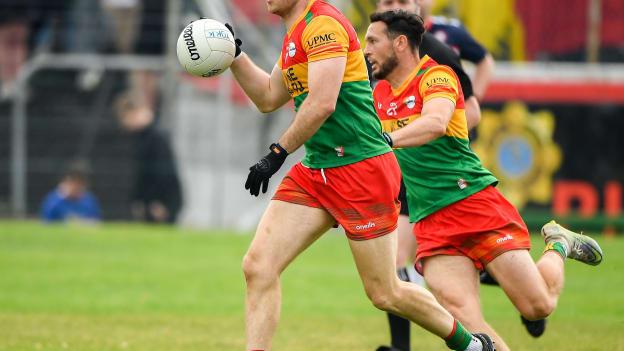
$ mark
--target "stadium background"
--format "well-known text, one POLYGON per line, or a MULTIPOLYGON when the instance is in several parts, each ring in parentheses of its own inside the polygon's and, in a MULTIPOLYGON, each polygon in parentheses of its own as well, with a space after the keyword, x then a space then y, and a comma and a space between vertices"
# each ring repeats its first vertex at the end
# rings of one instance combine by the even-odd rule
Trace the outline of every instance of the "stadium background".
MULTIPOLYGON (((235 0, 73 0, 0 0, 0 19, 6 19, 17 6, 27 10, 30 21, 27 52, 17 80, 0 97, 0 217, 7 219, 0 222, 0 291, 0 327, 0 349, 14 349, 59 349, 63 347, 16 333, 17 327, 38 328, 40 324, 77 326, 82 322, 54 319, 54 313, 114 315, 129 307, 118 300, 98 300, 100 286, 91 286, 94 300, 81 302, 79 294, 59 287, 70 278, 51 280, 60 284, 45 285, 49 261, 59 263, 37 249, 51 248, 66 263, 54 266, 84 278, 72 282, 89 285, 88 272, 75 272, 74 259, 108 268, 107 262, 129 274, 137 265, 129 256, 158 261, 143 250, 145 244, 157 254, 184 263, 187 258, 181 248, 209 245, 210 262, 192 261, 212 271, 215 263, 225 272, 237 272, 249 236, 237 237, 231 247, 226 244, 233 233, 252 232, 270 196, 250 197, 243 187, 248 167, 266 152, 267 146, 288 126, 293 114, 290 106, 264 117, 246 99, 228 73, 214 79, 196 79, 180 73, 175 56, 175 40, 185 24, 201 15, 235 23, 245 49, 262 67, 270 70, 276 59, 283 30, 277 18, 266 14, 263 1, 235 0), (130 136, 122 132, 114 116, 113 103, 133 72, 154 71, 158 77, 158 127, 171 138, 181 179, 184 201, 177 228, 102 225, 102 230, 77 226, 45 228, 34 224, 43 196, 54 187, 70 161, 85 160, 91 165, 91 188, 101 202, 105 222, 131 220, 129 200, 135 164, 130 136), (143 13, 135 50, 115 50, 115 34, 107 30, 102 3, 126 6, 140 2, 143 13), (215 238, 197 238, 193 232, 172 247, 167 247, 172 235, 197 227, 215 238), (29 325, 23 313, 49 312, 29 325), (64 292, 77 299, 74 304, 64 301, 64 292), (32 348, 16 347, 25 339, 32 348), (43 234, 50 232, 61 241, 43 234)), ((624 230, 622 209, 624 178, 624 3, 620 0, 437 0, 434 13, 460 18, 472 34, 489 49, 497 61, 493 81, 482 103, 483 119, 475 133, 473 148, 501 180, 501 189, 519 206, 533 230, 552 216, 573 227, 614 236, 606 250, 615 254, 622 243, 616 235, 624 230)), ((154 263, 154 268, 171 286, 171 298, 180 316, 191 310, 216 316, 199 323, 210 330, 213 322, 240 327, 242 281, 228 282, 220 274, 218 284, 206 287, 196 282, 191 293, 179 287, 190 282, 176 275, 180 266, 164 267, 154 263), (219 306, 204 304, 194 307, 186 295, 215 290, 232 292, 236 299, 214 293, 211 298, 229 298, 219 306)), ((611 350, 624 350, 624 341, 615 329, 622 326, 621 294, 604 294, 611 286, 624 288, 617 266, 609 266, 601 284, 591 284, 586 270, 571 270, 587 279, 568 287, 582 305, 586 298, 601 302, 599 307, 613 314, 587 318, 587 325, 610 325, 611 350), (574 293, 591 285, 588 296, 574 293)), ((361 34, 366 27, 368 14, 374 9, 374 0, 331 0, 349 16, 361 34)), ((134 312, 168 312, 154 296, 142 295, 148 282, 118 298, 138 304, 134 312)), ((240 344, 240 333, 220 330, 207 335, 217 338, 224 334, 239 341, 207 344, 232 349, 240 344)), ((322 250, 331 250, 336 239, 330 237, 306 258, 322 266, 322 250)), ((148 322, 140 319, 102 319, 106 323, 142 328, 148 322)), ((284 317, 292 322, 305 315, 304 301, 286 300, 297 314, 284 317)), ((312 278, 327 279, 314 268, 296 265, 290 278, 313 272, 312 278)), ((354 320, 338 320, 351 324, 371 308, 363 301, 351 310, 354 320)), ((554 338, 542 349, 530 343, 529 350, 556 349, 561 339, 554 338)), ((336 298, 307 286, 301 291, 318 293, 324 302, 336 298)), ((90 349, 125 349, 124 345, 103 343, 90 349)), ((507 327, 518 324, 515 314, 509 319, 495 315, 507 327)), ((194 330, 193 319, 182 319, 182 330, 194 330)), ((344 290, 339 277, 327 283, 344 290)), ((199 270, 187 273, 192 281, 202 274, 199 270)), ((167 343, 151 345, 149 349, 163 349, 167 343)), ((298 345, 298 340, 283 341, 281 345, 298 345)), ((132 290, 134 276, 125 277, 132 290)), ((292 281, 286 286, 295 290, 299 284, 292 281)), ((346 280, 359 288, 353 275, 346 280)), ((114 342, 127 338, 113 333, 114 342)), ((324 320, 313 312, 312 322, 324 320)), ((184 341, 168 349, 188 346, 184 341)), ((330 263, 347 264, 337 257, 330 263)), ((149 346, 149 332, 142 341, 149 346)), ((327 306, 316 312, 331 312, 327 306)), ((290 165, 299 157, 289 157, 290 165)))
MULTIPOLYGON (((247 168, 285 128, 293 114, 288 107, 266 117, 256 112, 228 74, 216 79, 195 79, 180 73, 171 48, 181 26, 200 15, 236 22, 247 52, 267 69, 273 65, 283 30, 275 17, 266 14, 263 3, 238 1, 147 1, 143 7, 143 25, 139 28, 135 47, 123 53, 111 47, 115 32, 102 35, 104 18, 102 0, 32 2, 29 6, 40 26, 31 30, 28 58, 11 94, 0 101, 1 146, 0 191, 0 215, 28 217, 36 216, 42 196, 56 183, 67 162, 83 158, 93 166, 92 189, 101 201, 105 220, 124 220, 129 218, 128 198, 133 168, 129 142, 116 123, 111 106, 131 71, 151 69, 159 76, 158 126, 172 138, 185 199, 179 224, 197 227, 252 228, 269 196, 254 199, 246 195, 242 185, 247 168), (88 86, 78 82, 90 73, 100 77, 88 86)), ((535 226, 553 213, 597 230, 622 228, 622 184, 624 177, 621 130, 624 99, 624 4, 616 0, 537 1, 437 0, 434 13, 458 17, 480 42, 498 59, 493 81, 482 103, 485 118, 500 121, 479 125, 475 147, 488 166, 496 170, 506 194, 527 213, 530 224, 535 226), (548 131, 531 123, 539 115, 548 120, 548 131), (520 123, 510 131, 510 120, 520 123), (503 115, 515 112, 526 117, 503 115)), ((361 34, 366 29, 367 15, 374 9, 374 0, 342 1, 334 2, 347 13, 361 34)))
MULTIPOLYGON (((200 14, 235 22, 248 52, 265 68, 273 66, 283 30, 275 17, 266 14, 263 2, 225 1, 145 1, 144 20, 138 31, 136 49, 122 54, 113 48, 114 32, 102 36, 103 16, 97 0, 74 1, 12 2, 31 9, 39 27, 31 30, 27 60, 11 95, 0 100, 0 214, 4 216, 36 217, 42 197, 57 181, 69 161, 85 158, 93 168, 92 189, 101 201, 105 220, 129 220, 128 196, 132 177, 131 143, 117 125, 111 105, 131 71, 150 69, 165 79, 159 80, 158 127, 170 136, 177 159, 185 199, 179 223, 195 227, 252 228, 269 197, 249 198, 241 185, 248 165, 265 152, 266 146, 284 130, 292 115, 290 107, 262 117, 242 94, 228 73, 216 79, 195 79, 179 73, 171 46, 183 25, 200 14), (101 76, 87 87, 78 82, 90 73, 101 76)), ((487 133, 488 138, 476 138, 476 148, 489 167, 496 169, 506 192, 529 216, 530 225, 537 225, 551 213, 599 229, 621 230, 623 166, 622 143, 624 92, 624 5, 618 0, 531 1, 439 0, 433 12, 458 17, 480 42, 498 59, 493 81, 482 103, 485 115, 502 121, 510 103, 527 116, 520 124, 533 120, 538 112, 546 115, 553 127, 548 133, 535 138, 529 124, 510 132, 507 121, 496 126, 481 124, 476 135, 483 135, 483 128, 505 128, 487 133), (541 158, 545 146, 550 144, 560 156, 541 158)), ((367 14, 374 8, 374 0, 334 1, 347 13, 361 33, 366 29, 367 14)))

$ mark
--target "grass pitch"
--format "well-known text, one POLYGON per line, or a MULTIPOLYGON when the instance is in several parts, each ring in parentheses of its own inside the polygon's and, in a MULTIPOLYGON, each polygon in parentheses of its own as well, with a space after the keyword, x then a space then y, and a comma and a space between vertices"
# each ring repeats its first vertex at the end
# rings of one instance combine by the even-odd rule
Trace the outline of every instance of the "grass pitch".
MULTIPOLYGON (((244 324, 243 320, 244 286, 240 263, 252 236, 220 232, 199 232, 171 228, 115 224, 86 227, 73 225, 47 226, 32 222, 0 222, 0 350, 168 350, 244 350, 244 324)), ((389 340, 385 316, 367 301, 355 270, 345 238, 338 232, 329 232, 300 257, 283 275, 283 305, 282 318, 274 344, 274 350, 309 350, 370 351, 389 340)), ((515 350, 537 351, 568 350, 624 351, 624 238, 598 238, 605 252, 605 260, 600 267, 589 267, 576 262, 568 262, 566 286, 557 311, 550 317, 546 334, 538 339, 531 338, 521 326, 518 315, 499 288, 482 287, 485 316, 515 350)), ((413 326, 413 350, 446 350, 441 341, 413 326)), ((543 245, 535 239, 534 254, 538 254, 543 245)))

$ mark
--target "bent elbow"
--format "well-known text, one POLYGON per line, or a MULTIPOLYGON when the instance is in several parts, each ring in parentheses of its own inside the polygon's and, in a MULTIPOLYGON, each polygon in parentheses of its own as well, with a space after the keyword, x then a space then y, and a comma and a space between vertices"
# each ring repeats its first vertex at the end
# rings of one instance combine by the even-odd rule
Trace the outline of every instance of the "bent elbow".
POLYGON ((327 104, 322 107, 322 111, 328 116, 334 113, 336 109, 336 105, 335 103, 333 104, 327 104))
POLYGON ((261 113, 269 113, 274 111, 279 107, 269 102, 262 102, 264 103, 260 103, 256 104, 256 105, 258 109, 261 113))
POLYGON ((336 100, 326 99, 320 100, 322 99, 316 99, 312 101, 314 108, 318 113, 323 115, 323 116, 327 117, 334 113, 336 110, 336 106, 337 102, 336 100))
POLYGON ((445 124, 441 123, 436 123, 433 129, 433 134, 434 134, 436 138, 442 137, 442 136, 446 135, 447 126, 445 124))
POLYGON ((260 112, 263 113, 268 113, 272 112, 276 110, 274 107, 267 105, 258 105, 257 107, 260 112))

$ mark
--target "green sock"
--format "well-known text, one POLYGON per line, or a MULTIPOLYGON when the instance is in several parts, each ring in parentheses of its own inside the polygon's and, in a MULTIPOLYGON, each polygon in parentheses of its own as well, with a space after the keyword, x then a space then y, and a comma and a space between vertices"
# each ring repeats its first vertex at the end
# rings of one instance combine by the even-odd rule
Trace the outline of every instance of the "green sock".
POLYGON ((455 350, 462 351, 466 350, 472 339, 472 334, 467 331, 461 324, 459 321, 455 320, 452 332, 445 338, 446 344, 450 349, 455 350))
POLYGON ((556 251, 565 260, 567 257, 567 252, 566 248, 563 243, 556 241, 552 241, 548 243, 547 243, 546 247, 545 247, 543 252, 545 253, 548 251, 556 251))

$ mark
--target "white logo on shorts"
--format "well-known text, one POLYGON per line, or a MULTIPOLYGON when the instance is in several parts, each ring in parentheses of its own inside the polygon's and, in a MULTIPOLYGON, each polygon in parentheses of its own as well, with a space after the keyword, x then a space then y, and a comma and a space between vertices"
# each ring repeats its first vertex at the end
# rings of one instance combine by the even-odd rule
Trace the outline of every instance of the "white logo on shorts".
POLYGON ((372 228, 376 226, 374 222, 369 221, 367 224, 362 225, 358 225, 354 228, 357 230, 366 230, 372 228))
POLYGON ((496 243, 499 244, 500 244, 506 241, 512 240, 514 239, 512 235, 508 234, 505 235, 505 236, 496 240, 496 243))

